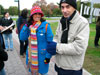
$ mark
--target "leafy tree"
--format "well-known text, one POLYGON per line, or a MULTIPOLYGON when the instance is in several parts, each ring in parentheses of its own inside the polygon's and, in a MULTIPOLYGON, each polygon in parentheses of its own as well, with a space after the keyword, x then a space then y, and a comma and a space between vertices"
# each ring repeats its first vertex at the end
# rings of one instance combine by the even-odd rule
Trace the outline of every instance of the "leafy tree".
POLYGON ((11 15, 18 15, 18 7, 14 6, 10 6, 8 10, 8 11, 10 14, 11 15))
POLYGON ((2 5, 0 5, 0 15, 3 15, 4 11, 4 9, 2 5))
POLYGON ((94 5, 95 8, 100 8, 100 3, 97 3, 95 4, 94 5))
POLYGON ((53 11, 53 15, 56 16, 61 16, 62 14, 60 9, 59 8, 55 8, 53 11))
POLYGON ((50 5, 47 5, 46 11, 45 14, 48 18, 49 17, 52 15, 52 10, 50 9, 50 5))

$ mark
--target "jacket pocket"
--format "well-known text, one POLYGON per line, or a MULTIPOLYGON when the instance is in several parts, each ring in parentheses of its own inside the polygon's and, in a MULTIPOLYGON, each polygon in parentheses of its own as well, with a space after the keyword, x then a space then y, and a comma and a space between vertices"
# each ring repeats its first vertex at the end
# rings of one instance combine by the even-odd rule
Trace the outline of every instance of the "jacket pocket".
POLYGON ((46 49, 40 49, 39 54, 39 61, 40 61, 44 62, 46 54, 46 49))
POLYGON ((43 55, 46 54, 46 49, 41 49, 40 53, 43 55))
POLYGON ((44 41, 46 37, 45 36, 45 32, 41 30, 41 31, 38 32, 37 37, 38 35, 38 40, 40 40, 44 41))

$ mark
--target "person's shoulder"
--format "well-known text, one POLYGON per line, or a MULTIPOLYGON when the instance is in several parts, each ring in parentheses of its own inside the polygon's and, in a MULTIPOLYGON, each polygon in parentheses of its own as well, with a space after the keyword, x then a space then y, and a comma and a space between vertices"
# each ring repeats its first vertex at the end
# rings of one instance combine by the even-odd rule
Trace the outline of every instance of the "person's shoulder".
POLYGON ((18 19, 22 19, 22 15, 21 17, 20 15, 18 19))
POLYGON ((8 21, 12 21, 13 20, 12 17, 8 17, 8 21))
POLYGON ((49 24, 49 22, 45 21, 41 22, 46 25, 47 24, 49 24))
POLYGON ((81 21, 81 22, 88 23, 88 20, 84 17, 80 15, 79 17, 81 21))

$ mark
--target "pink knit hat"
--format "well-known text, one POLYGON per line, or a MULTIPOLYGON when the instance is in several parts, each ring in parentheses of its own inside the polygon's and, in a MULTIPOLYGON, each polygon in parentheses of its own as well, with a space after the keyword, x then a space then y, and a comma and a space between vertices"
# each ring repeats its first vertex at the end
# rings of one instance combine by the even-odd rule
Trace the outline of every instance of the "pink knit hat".
POLYGON ((39 6, 35 6, 33 7, 32 7, 31 11, 31 15, 29 16, 31 16, 36 13, 41 13, 41 17, 45 16, 44 15, 40 7, 39 6))

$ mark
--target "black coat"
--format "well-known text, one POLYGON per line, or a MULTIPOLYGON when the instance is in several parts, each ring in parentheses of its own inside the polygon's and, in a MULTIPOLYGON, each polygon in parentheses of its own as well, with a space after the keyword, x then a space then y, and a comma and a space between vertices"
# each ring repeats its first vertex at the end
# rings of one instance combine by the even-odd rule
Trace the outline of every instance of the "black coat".
MULTIPOLYGON (((1 25, 4 26, 10 26, 13 22, 12 18, 8 19, 5 19, 4 16, 1 20, 1 25)), ((12 33, 12 30, 9 29, 4 32, 3 33, 3 34, 7 34, 12 33)), ((13 26, 13 28, 14 28, 14 27, 13 26)))
POLYGON ((0 43, 0 72, 4 67, 4 61, 7 61, 8 57, 7 53, 5 52, 1 45, 1 41, 0 43))
MULTIPOLYGON (((4 50, 5 48, 3 37, 1 32, 0 35, 0 41, 1 45, 3 48, 4 50)), ((2 18, 0 18, 0 26, 2 22, 2 18)))

